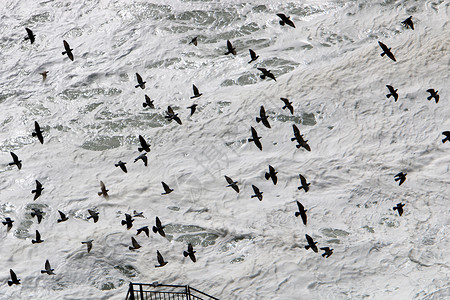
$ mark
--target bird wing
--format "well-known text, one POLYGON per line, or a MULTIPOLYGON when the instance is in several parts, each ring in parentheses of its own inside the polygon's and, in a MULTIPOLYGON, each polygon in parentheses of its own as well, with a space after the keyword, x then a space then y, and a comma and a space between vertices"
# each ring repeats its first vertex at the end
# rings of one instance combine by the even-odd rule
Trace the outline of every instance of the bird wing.
POLYGON ((92 210, 88 209, 88 213, 93 217, 95 217, 96 216, 96 212, 92 210))
POLYGON ((36 241, 40 241, 41 240, 41 236, 38 230, 36 230, 36 241))
POLYGON ((139 138, 141 146, 144 148, 148 147, 148 145, 145 140, 140 134, 139 137, 139 138))
POLYGON ((275 173, 275 169, 270 165, 269 166, 269 171, 270 175, 273 175, 275 173))
POLYGON ((230 185, 231 183, 232 185, 233 181, 230 177, 226 176, 224 176, 226 180, 230 185))
POLYGON ((434 93, 434 89, 427 89, 426 91, 432 94, 434 93))
POLYGON ((29 37, 31 38, 33 35, 33 33, 31 29, 27 28, 25 28, 29 37))
POLYGON ((199 93, 199 91, 197 87, 193 84, 193 91, 194 95, 198 95, 199 93))
POLYGON ((35 130, 37 134, 41 131, 40 128, 40 126, 36 120, 35 123, 35 130))
POLYGON ((131 237, 133 247, 135 248, 139 248, 140 246, 136 240, 135 241, 134 237, 131 237))
POLYGON ((137 73, 136 74, 137 80, 140 85, 143 81, 141 76, 137 73))
POLYGON ((180 125, 182 125, 182 123, 181 119, 177 116, 176 115, 173 119, 180 125))
POLYGON ((314 241, 313 240, 310 236, 306 234, 307 235, 305 235, 308 242, 308 244, 312 245, 310 246, 314 245, 314 241))
POLYGON ((301 182, 301 184, 304 186, 306 186, 307 183, 305 178, 300 173, 299 175, 301 182))
POLYGON ((449 136, 450 136, 450 131, 445 131, 441 133, 444 135, 449 136))
POLYGON ((169 193, 170 192, 170 188, 169 187, 166 183, 162 182, 161 182, 164 189, 166 193, 169 193))
POLYGON ((298 128, 294 123, 292 126, 293 127, 294 135, 296 136, 300 136, 300 132, 298 128))
POLYGON ((378 42, 379 46, 381 47, 383 51, 388 51, 388 49, 386 45, 379 41, 378 42))
POLYGON ((50 271, 51 269, 51 267, 48 258, 45 263, 45 270, 50 271))
POLYGON ((132 219, 131 215, 127 214, 125 214, 125 216, 127 223, 132 221, 132 219))
POLYGON ((101 181, 100 180, 100 185, 102 192, 105 192, 106 190, 105 184, 101 181))
POLYGON ((62 212, 59 210, 58 211, 60 215, 61 219, 65 219, 66 217, 66 215, 62 212))
POLYGON ((227 47, 229 52, 232 52, 233 50, 232 44, 231 43, 228 39, 227 41, 227 47))
POLYGON ((10 273, 12 281, 15 281, 13 282, 17 281, 17 277, 13 270, 11 269, 10 268, 10 273))
POLYGON ((250 55, 252 60, 256 59, 256 53, 251 49, 249 49, 250 55))
POLYGON ((160 220, 157 216, 156 218, 156 227, 160 228, 161 226, 162 228, 162 225, 160 220))
POLYGON ((252 185, 252 187, 254 191, 255 194, 259 194, 260 193, 259 188, 254 185, 252 185))
POLYGON ((193 251, 193 247, 191 243, 189 243, 188 246, 188 252, 192 253, 193 251))
POLYGON ((169 115, 173 115, 174 114, 173 110, 169 105, 167 109, 169 115))
POLYGON ((287 19, 286 15, 281 13, 279 13, 275 14, 283 20, 283 21, 287 19))
POLYGON ((236 184, 232 184, 231 186, 238 194, 239 192, 239 188, 236 184))
POLYGON ((37 180, 36 181, 36 190, 40 190, 42 188, 42 184, 37 180))
POLYGON ((266 114, 265 111, 264 106, 261 106, 260 111, 260 115, 262 119, 266 118, 266 114))
POLYGON ((297 202, 297 205, 299 209, 299 211, 304 211, 304 207, 299 201, 295 201, 297 202))
POLYGON ((12 157, 14 162, 18 161, 18 157, 15 153, 11 152, 10 153, 12 157))
POLYGON ((255 143, 258 139, 257 138, 257 134, 256 130, 252 127, 251 126, 252 138, 253 136, 255 143))
POLYGON ((70 50, 70 47, 68 43, 64 40, 63 41, 64 47, 67 52, 71 51, 70 50))
POLYGON ((265 74, 267 73, 267 69, 263 68, 257 68, 257 69, 265 74))
POLYGON ((157 259, 159 264, 162 265, 164 264, 164 260, 163 257, 157 249, 157 259))

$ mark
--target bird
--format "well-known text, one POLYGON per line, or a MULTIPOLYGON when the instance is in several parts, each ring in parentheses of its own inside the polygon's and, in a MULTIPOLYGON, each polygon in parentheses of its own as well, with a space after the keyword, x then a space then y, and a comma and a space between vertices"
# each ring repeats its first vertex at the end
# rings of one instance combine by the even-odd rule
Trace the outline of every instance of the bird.
POLYGON ((149 230, 148 226, 144 226, 138 229, 137 230, 137 235, 138 235, 142 232, 146 232, 144 233, 148 236, 146 237, 149 237, 149 230))
POLYGON ((229 40, 227 40, 227 50, 229 50, 225 53, 224 54, 226 55, 231 54, 236 55, 236 53, 235 48, 234 48, 229 40))
POLYGON ((433 89, 429 89, 426 91, 430 93, 430 96, 427 97, 428 100, 431 100, 433 98, 435 99, 435 103, 438 103, 439 101, 439 95, 436 93, 438 93, 437 89, 436 91, 433 89))
POLYGON ((291 103, 287 98, 280 98, 284 103, 285 105, 281 108, 284 109, 288 108, 288 109, 291 113, 293 116, 293 111, 294 109, 292 105, 292 101, 291 103))
POLYGON ((260 78, 263 79, 265 79, 267 77, 273 79, 275 82, 276 80, 276 79, 273 73, 271 73, 271 71, 264 68, 256 68, 264 74, 260 75, 260 78))
POLYGON ((335 249, 331 249, 328 247, 322 247, 324 248, 320 248, 320 250, 324 250, 325 251, 322 255, 322 257, 323 257, 327 258, 333 254, 333 250, 335 249))
POLYGON ((394 211, 397 210, 399 214, 399 216, 402 216, 403 212, 403 208, 405 205, 406 204, 399 203, 394 207, 393 208, 394 211))
POLYGON ((33 44, 35 40, 35 36, 32 30, 28 28, 25 28, 25 29, 27 33, 27 38, 26 36, 24 40, 30 40, 31 44, 33 44))
POLYGON ((378 41, 379 46, 381 47, 383 51, 380 55, 382 56, 386 55, 391 59, 394 61, 396 61, 396 60, 393 54, 390 50, 392 49, 390 48, 389 48, 384 44, 382 42, 378 41))
POLYGON ((7 226, 7 231, 10 231, 11 227, 12 228, 14 220, 10 219, 12 218, 7 217, 4 219, 6 220, 1 222, 6 226, 7 226))
POLYGON ((256 121, 257 123, 262 122, 265 127, 270 128, 272 128, 271 127, 268 121, 265 111, 264 106, 261 106, 260 111, 260 117, 256 117, 256 121))
POLYGON ((120 169, 121 168, 123 172, 127 173, 127 169, 125 165, 126 165, 126 162, 119 161, 116 165, 115 163, 115 167, 119 167, 120 165, 120 169))
POLYGON ((262 145, 260 141, 258 141, 262 138, 260 136, 259 138, 256 131, 252 126, 251 128, 252 136, 253 137, 248 139, 248 142, 252 142, 253 141, 258 148, 262 151, 262 145))
POLYGON ((35 181, 36 183, 36 188, 30 192, 36 194, 34 195, 34 199, 32 200, 35 200, 41 195, 42 191, 44 188, 43 188, 41 183, 37 180, 35 181))
POLYGON ((305 248, 307 251, 310 247, 314 252, 318 253, 318 249, 316 245, 317 243, 318 242, 314 242, 312 238, 308 235, 307 234, 305 235, 308 243, 309 244, 305 246, 305 248))
POLYGON ((145 218, 143 214, 143 212, 137 212, 135 209, 133 212, 133 217, 140 217, 145 218))
POLYGON ((194 37, 189 43, 189 44, 193 44, 193 45, 197 46, 198 42, 198 37, 194 37))
POLYGON ((148 165, 148 159, 146 155, 147 153, 145 152, 141 154, 136 158, 135 157, 134 163, 135 163, 139 160, 141 159, 143 162, 145 167, 146 166, 148 165))
POLYGON ((199 91, 197 87, 193 84, 193 90, 194 96, 189 97, 192 99, 195 98, 202 96, 202 93, 199 93, 199 91))
POLYGON ((197 104, 193 104, 190 106, 186 108, 191 110, 190 115, 191 116, 193 115, 196 110, 196 109, 198 105, 197 104))
POLYGON ((139 134, 139 139, 141 147, 138 147, 138 151, 140 152, 144 151, 148 152, 152 151, 150 149, 150 145, 148 145, 144 138, 140 135, 139 134))
POLYGON ((388 98, 391 96, 393 96, 393 97, 396 103, 398 99, 398 95, 397 90, 399 89, 395 89, 390 85, 386 85, 386 86, 389 90, 390 93, 385 96, 388 98))
POLYGON ((66 221, 69 219, 64 213, 59 210, 58 211, 60 215, 60 219, 57 220, 58 223, 66 221))
POLYGON ((45 241, 41 239, 41 236, 38 230, 36 230, 36 240, 32 240, 32 244, 39 243, 41 243, 45 241))
POLYGON ((295 28, 295 27, 294 23, 289 19, 291 18, 285 15, 286 14, 278 13, 277 15, 281 20, 279 22, 280 25, 283 26, 286 24, 294 28, 295 28))
POLYGON ((409 17, 400 23, 402 23, 407 29, 408 27, 411 28, 413 31, 414 29, 414 25, 412 21, 412 16, 409 17))
POLYGON ((173 110, 170 106, 168 106, 167 111, 167 115, 164 117, 166 118, 170 121, 175 120, 180 126, 182 123, 179 117, 178 118, 178 113, 175 114, 173 110))
POLYGON ((34 217, 36 216, 38 221, 38 223, 39 225, 43 217, 43 211, 42 211, 38 208, 32 208, 33 212, 31 212, 31 216, 34 217))
POLYGON ((153 225, 152 230, 155 234, 158 233, 163 237, 165 237, 165 233, 164 230, 165 226, 162 226, 160 219, 157 216, 156 219, 156 226, 154 226, 153 225))
POLYGON ((139 84, 135 85, 135 88, 141 87, 141 89, 144 89, 145 87, 145 83, 146 83, 138 73, 136 73, 136 75, 138 83, 139 84))
POLYGON ((88 213, 91 215, 87 217, 88 221, 91 217, 94 221, 95 224, 99 219, 99 213, 93 210, 88 209, 88 213))
POLYGON ((441 133, 446 136, 445 137, 444 139, 442 139, 442 143, 445 143, 446 141, 450 141, 450 131, 445 131, 441 133))
POLYGON ((163 257, 157 249, 157 260, 159 264, 160 265, 155 265, 155 267, 161 267, 165 266, 168 262, 164 261, 164 258, 163 257))
POLYGON ((160 195, 164 195, 169 194, 174 190, 172 189, 170 189, 170 188, 166 183, 162 182, 161 183, 163 187, 165 192, 160 195))
POLYGON ((69 59, 73 61, 74 60, 74 56, 73 55, 72 50, 67 42, 68 41, 63 40, 63 42, 65 50, 66 51, 62 52, 62 55, 68 54, 66 55, 70 58, 69 59))
POLYGON ((131 237, 132 242, 132 246, 129 246, 129 250, 135 250, 141 248, 140 244, 133 238, 135 237, 131 237))
POLYGON ((229 184, 225 187, 232 187, 238 194, 239 192, 239 187, 237 185, 238 182, 237 181, 233 181, 230 177, 226 176, 224 176, 226 180, 228 183, 229 184))
POLYGON ((92 244, 93 240, 89 240, 87 241, 81 242, 82 244, 86 244, 87 246, 87 250, 88 254, 90 252, 92 248, 92 244))
POLYGON ((18 285, 19 283, 20 285, 20 279, 18 279, 16 275, 12 269, 10 269, 10 272, 11 280, 8 280, 8 285, 11 286, 14 284, 18 285))
POLYGON ((295 146, 298 148, 302 147, 304 148, 308 151, 311 151, 311 149, 309 145, 306 143, 309 141, 303 139, 303 135, 301 135, 299 130, 297 126, 294 124, 293 123, 294 138, 291 138, 291 141, 297 141, 298 145, 295 146))
POLYGON ((153 109, 155 108, 153 102, 148 95, 145 95, 145 102, 143 104, 144 109, 145 107, 149 107, 149 108, 153 109))
POLYGON ((44 71, 44 72, 39 73, 42 77, 42 81, 45 81, 47 77, 48 71, 44 71))
POLYGON ((17 165, 18 169, 20 170, 22 167, 22 163, 21 163, 22 161, 18 159, 18 157, 15 153, 11 152, 10 153, 13 159, 13 162, 12 162, 7 165, 17 165))
POLYGON ((269 166, 269 172, 266 172, 265 175, 266 180, 272 179, 274 185, 278 184, 277 183, 277 178, 276 174, 279 172, 276 172, 274 168, 270 165, 269 166))
POLYGON ((41 274, 47 273, 49 275, 56 275, 53 271, 55 270, 51 268, 48 258, 45 263, 45 270, 41 270, 41 274))
POLYGON ((258 56, 257 56, 255 52, 251 49, 249 49, 249 51, 251 59, 248 63, 249 64, 252 62, 258 60, 256 59, 260 57, 258 56))
POLYGON ((301 183, 301 186, 298 187, 298 190, 304 189, 305 192, 308 192, 310 183, 307 183, 307 182, 305 178, 305 177, 300 174, 299 175, 301 183))
POLYGON ((35 131, 31 133, 33 137, 37 137, 41 144, 43 144, 43 139, 42 132, 43 132, 40 127, 40 126, 36 120, 35 123, 35 131))
POLYGON ((262 196, 263 192, 260 192, 259 188, 254 185, 252 185, 253 190, 255 194, 251 196, 251 198, 256 197, 260 200, 258 201, 262 201, 263 195, 262 196))
POLYGON ((105 199, 108 199, 109 198, 108 191, 110 191, 106 189, 105 185, 101 180, 100 183, 101 191, 99 192, 98 193, 99 196, 102 196, 103 195, 105 199))
POLYGON ((127 226, 127 230, 131 229, 133 225, 132 222, 133 224, 134 219, 132 219, 131 215, 125 213, 125 217, 126 219, 121 221, 122 226, 123 225, 126 225, 127 226))
POLYGON ((297 202, 296 200, 299 211, 297 212, 295 212, 295 217, 301 216, 304 225, 308 224, 307 223, 307 219, 306 212, 308 210, 305 210, 303 205, 298 201, 297 202))
POLYGON ((395 181, 399 181, 399 186, 403 184, 403 183, 406 179, 406 177, 407 173, 400 172, 399 174, 398 172, 398 174, 394 176, 395 180, 395 181))
POLYGON ((185 257, 189 256, 191 260, 195 263, 196 262, 196 258, 195 255, 196 251, 193 250, 193 247, 191 243, 188 244, 188 249, 187 251, 183 251, 183 253, 184 257, 185 257))

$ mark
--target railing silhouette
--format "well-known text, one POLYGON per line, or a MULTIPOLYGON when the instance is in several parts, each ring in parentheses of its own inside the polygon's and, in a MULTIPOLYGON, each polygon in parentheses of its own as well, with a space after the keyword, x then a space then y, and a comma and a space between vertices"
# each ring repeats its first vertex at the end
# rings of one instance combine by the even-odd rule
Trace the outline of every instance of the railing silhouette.
POLYGON ((130 282, 126 300, 219 300, 219 299, 200 291, 187 285, 169 285, 159 284, 156 282, 151 284, 135 283, 130 282))

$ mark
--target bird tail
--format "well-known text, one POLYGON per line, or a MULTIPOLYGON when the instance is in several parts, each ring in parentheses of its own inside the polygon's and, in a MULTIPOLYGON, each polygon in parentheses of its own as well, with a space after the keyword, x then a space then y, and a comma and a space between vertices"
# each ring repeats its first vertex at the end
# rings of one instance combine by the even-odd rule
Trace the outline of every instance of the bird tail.
POLYGON ((306 248, 305 249, 307 250, 311 247, 308 245, 304 247, 306 248))
POLYGON ((8 281, 8 285, 10 286, 14 283, 12 281, 8 281))
POLYGON ((266 180, 269 180, 270 176, 270 174, 266 172, 265 175, 266 180))
POLYGON ((299 186, 298 189, 299 190, 304 189, 304 187, 303 186, 299 186))
POLYGON ((280 19, 279 24, 282 26, 286 25, 285 24, 285 22, 281 20, 280 19))
POLYGON ((148 107, 147 103, 143 103, 143 104, 144 109, 147 105, 148 107))
POLYGON ((397 210, 398 208, 397 207, 393 207, 393 210, 397 210))
POLYGON ((442 143, 445 143, 446 141, 450 141, 450 138, 449 137, 445 137, 447 138, 442 139, 442 143))
POLYGON ((57 222, 58 223, 62 222, 63 220, 62 219, 58 219, 57 222))
POLYGON ((295 146, 298 148, 300 148, 302 146, 299 144, 295 146))
POLYGON ((250 139, 249 137, 248 142, 253 142, 254 141, 251 137, 250 139))
POLYGON ((384 52, 379 55, 383 56, 387 53, 384 52))
POLYGON ((256 116, 256 121, 257 123, 261 122, 261 118, 257 117, 256 116))
POLYGON ((121 223, 123 225, 127 224, 128 223, 124 220, 122 220, 121 223))
POLYGON ((43 270, 41 270, 41 274, 47 273, 47 271, 43 270))
POLYGON ((32 217, 36 216, 36 213, 32 212, 31 211, 31 215, 32 217))
POLYGON ((139 147, 138 146, 138 151, 141 152, 144 150, 143 148, 139 147))
POLYGON ((118 167, 119 165, 120 164, 115 164, 115 167, 118 167))
POLYGON ((62 51, 62 55, 64 55, 68 52, 65 51, 63 53, 62 51))
POLYGON ((32 239, 32 244, 34 244, 38 242, 34 240, 33 241, 32 239))
POLYGON ((190 254, 188 252, 184 251, 183 252, 184 257, 186 257, 190 254))
POLYGON ((261 80, 262 79, 265 79, 266 76, 264 75, 260 75, 261 80))
POLYGON ((300 212, 295 212, 295 217, 298 217, 300 214, 300 212))
POLYGON ((157 233, 158 230, 155 225, 154 227, 153 225, 152 230, 154 233, 157 233))
POLYGON ((98 195, 101 196, 102 194, 102 192, 98 192, 98 195))
POLYGON ((32 132, 32 136, 34 137, 38 134, 36 132, 32 132))

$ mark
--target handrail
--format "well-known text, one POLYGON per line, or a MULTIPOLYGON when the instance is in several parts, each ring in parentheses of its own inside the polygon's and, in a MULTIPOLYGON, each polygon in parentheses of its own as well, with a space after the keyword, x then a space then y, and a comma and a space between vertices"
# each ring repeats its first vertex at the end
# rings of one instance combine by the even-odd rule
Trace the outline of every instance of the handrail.
POLYGON ((177 300, 181 295, 182 299, 191 300, 189 299, 220 300, 188 285, 178 285, 160 284, 156 282, 151 284, 145 283, 134 283, 130 282, 128 291, 126 296, 126 300, 136 300, 153 299, 153 295, 158 300, 157 296, 166 295, 171 299, 170 296, 178 297, 176 298, 177 300), (161 290, 165 288, 169 288, 171 290, 161 290), (159 290, 150 290, 150 288, 157 289, 159 290), (201 295, 201 297, 195 294, 197 293, 201 295), (180 289, 177 291, 172 289, 180 289))

